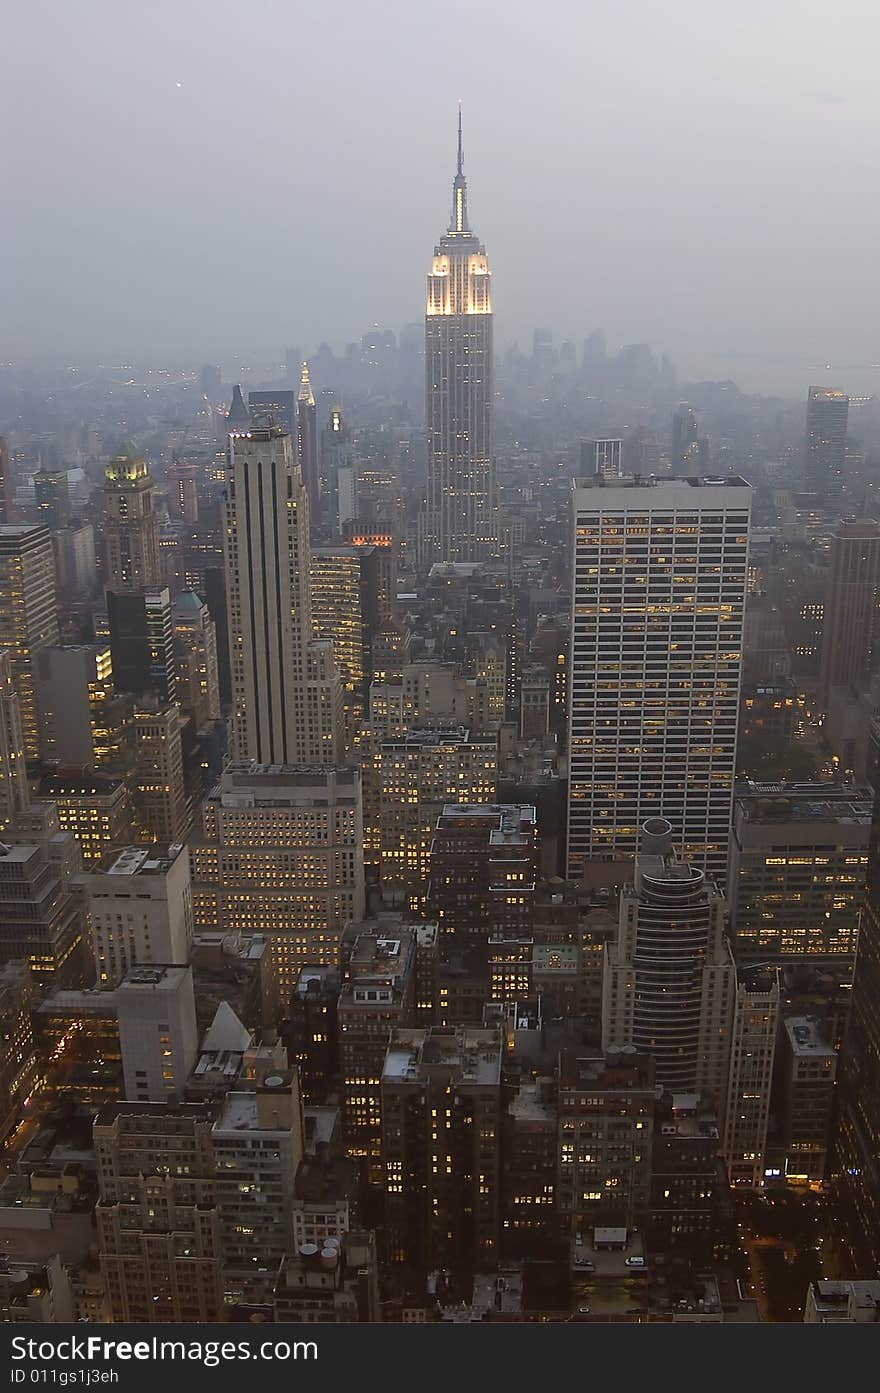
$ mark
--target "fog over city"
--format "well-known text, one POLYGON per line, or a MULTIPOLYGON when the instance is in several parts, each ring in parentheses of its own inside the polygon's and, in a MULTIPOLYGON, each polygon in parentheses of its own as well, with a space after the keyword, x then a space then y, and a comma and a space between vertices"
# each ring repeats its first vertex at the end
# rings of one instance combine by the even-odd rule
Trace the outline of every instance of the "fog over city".
POLYGON ((458 101, 462 102, 471 223, 491 251, 498 352, 517 340, 526 349, 536 324, 577 341, 602 325, 610 346, 641 340, 671 354, 684 377, 734 378, 744 389, 802 397, 806 384, 845 381, 849 391, 875 391, 880 370, 876 260, 878 209, 875 148, 880 108, 876 73, 880 12, 870 0, 743 0, 739 5, 561 0, 537 6, 516 0, 449 1, 442 8, 412 1, 158 0, 146 6, 107 0, 35 0, 7 9, 4 30, 5 159, 0 354, 13 361, 116 355, 217 356, 250 352, 281 357, 287 345, 343 347, 373 323, 396 328, 422 318, 428 253, 448 222, 458 101))

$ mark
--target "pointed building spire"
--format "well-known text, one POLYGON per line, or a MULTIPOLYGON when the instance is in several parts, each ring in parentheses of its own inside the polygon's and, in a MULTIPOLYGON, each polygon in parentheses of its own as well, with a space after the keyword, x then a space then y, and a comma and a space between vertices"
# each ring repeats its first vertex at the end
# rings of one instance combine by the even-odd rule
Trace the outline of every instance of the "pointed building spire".
POLYGON ((463 175, 463 154, 462 131, 462 104, 459 100, 458 111, 458 143, 457 166, 457 174, 459 177, 463 175))
POLYGON ((240 385, 235 384, 230 407, 227 417, 226 425, 227 433, 234 431, 245 431, 250 428, 251 420, 247 405, 244 400, 240 385))
POLYGON ((300 386, 298 394, 298 402, 312 406, 316 405, 310 382, 309 370, 307 361, 303 361, 301 365, 301 375, 300 386))
POLYGON ((459 101, 458 126, 457 169, 453 189, 453 203, 452 218, 449 229, 451 233, 469 233, 467 214, 467 199, 466 182, 463 170, 463 151, 461 103, 459 101))

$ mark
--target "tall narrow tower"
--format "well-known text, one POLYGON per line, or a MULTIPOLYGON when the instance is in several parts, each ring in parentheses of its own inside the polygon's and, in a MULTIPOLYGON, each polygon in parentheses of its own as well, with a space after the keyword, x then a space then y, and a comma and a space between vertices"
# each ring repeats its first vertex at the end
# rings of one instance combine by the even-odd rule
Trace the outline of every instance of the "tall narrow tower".
POLYGON ((154 507, 154 482, 144 461, 131 444, 126 444, 121 453, 110 462, 105 472, 105 531, 107 551, 107 585, 112 591, 157 587, 161 580, 161 572, 158 541, 158 521, 154 507))
POLYGON ((579 480, 572 492, 573 576, 569 695, 570 765, 568 835, 568 877, 578 879, 590 861, 627 861, 636 851, 638 831, 645 819, 657 815, 670 818, 682 855, 725 885, 733 797, 751 490, 742 478, 579 480))
POLYGON ((317 519, 320 493, 318 462, 318 441, 316 404, 310 381, 308 363, 304 360, 301 366, 301 377, 297 400, 297 455, 303 483, 307 492, 311 514, 317 519))
POLYGON ((493 341, 490 273, 485 248, 469 227, 462 147, 461 114, 459 110, 457 168, 450 225, 435 250, 428 281, 425 327, 426 365, 427 501, 422 524, 422 562, 482 560, 498 553, 498 529, 493 430, 493 341))
POLYGON ((225 552, 230 654, 235 712, 234 744, 236 756, 270 764, 337 764, 341 724, 340 689, 331 640, 312 639, 310 592, 309 500, 292 451, 290 435, 271 425, 229 435, 228 496, 226 507, 225 552))
POLYGON ((842 490, 846 452, 846 438, 849 402, 849 396, 842 390, 810 386, 808 394, 805 441, 804 474, 806 487, 823 495, 838 495, 842 490))

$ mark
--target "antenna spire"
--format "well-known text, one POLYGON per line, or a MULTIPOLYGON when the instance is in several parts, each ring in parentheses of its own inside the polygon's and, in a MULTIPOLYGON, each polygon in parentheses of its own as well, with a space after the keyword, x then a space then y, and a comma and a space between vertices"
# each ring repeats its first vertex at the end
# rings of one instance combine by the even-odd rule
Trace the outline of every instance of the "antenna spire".
POLYGON ((449 229, 451 233, 468 233, 466 180, 463 171, 462 104, 459 100, 458 115, 458 129, 457 170, 453 187, 453 208, 452 217, 449 229))
POLYGON ((462 131, 462 103, 459 99, 458 108, 458 139, 457 162, 457 176, 463 176, 463 154, 462 131))

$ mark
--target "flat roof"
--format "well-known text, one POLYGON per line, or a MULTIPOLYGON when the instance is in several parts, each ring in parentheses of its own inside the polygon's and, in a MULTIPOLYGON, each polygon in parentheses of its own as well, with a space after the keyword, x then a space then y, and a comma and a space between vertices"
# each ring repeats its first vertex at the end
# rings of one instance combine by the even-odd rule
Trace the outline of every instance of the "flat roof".
POLYGON ((836 1057, 836 1052, 831 1045, 822 1039, 816 1018, 798 1016, 785 1018, 784 1025, 794 1054, 801 1057, 814 1056, 818 1058, 829 1057, 836 1057))

